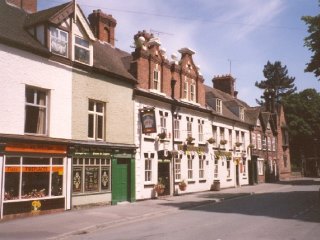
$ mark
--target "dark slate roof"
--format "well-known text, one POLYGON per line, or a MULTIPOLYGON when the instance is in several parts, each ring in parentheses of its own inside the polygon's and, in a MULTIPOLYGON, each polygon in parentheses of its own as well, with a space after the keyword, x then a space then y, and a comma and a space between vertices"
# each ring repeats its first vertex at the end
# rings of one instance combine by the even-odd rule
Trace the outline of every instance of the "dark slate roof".
POLYGON ((63 9, 71 3, 66 3, 49 9, 44 10, 34 13, 30 14, 26 17, 25 26, 30 26, 39 24, 51 20, 49 19, 55 15, 55 14, 63 9))
POLYGON ((28 33, 24 27, 25 20, 27 16, 27 14, 19 9, 15 7, 8 5, 5 0, 0 0, 0 41, 10 45, 14 47, 19 47, 33 52, 35 51, 39 54, 49 54, 48 49, 43 46, 28 33))
MULTIPOLYGON (((250 106, 243 101, 239 99, 235 98, 229 94, 226 93, 218 89, 210 87, 206 85, 205 84, 206 99, 206 103, 212 108, 213 112, 215 112, 214 108, 216 99, 218 98, 222 100, 222 116, 232 120, 240 121, 248 124, 252 124, 252 122, 251 115, 247 115, 247 109, 250 109, 250 106), (230 108, 236 106, 241 106, 245 108, 245 118, 243 122, 236 114, 234 114, 230 109, 230 108)), ((215 114, 219 115, 218 113, 215 114)))
POLYGON ((99 41, 97 41, 93 44, 94 50, 94 64, 93 62, 94 67, 123 77, 136 81, 134 77, 129 73, 123 62, 123 58, 124 58, 128 57, 128 53, 125 52, 113 47, 107 43, 103 43, 99 41))
MULTIPOLYGON (((0 41, 11 46, 20 48, 40 55, 51 56, 51 54, 47 48, 39 43, 34 37, 29 34, 26 26, 30 26, 45 23, 55 16, 61 11, 69 8, 71 3, 67 3, 48 9, 31 14, 26 13, 17 8, 7 4, 5 0, 0 0, 0 41)), ((135 82, 136 80, 128 71, 130 67, 129 63, 130 59, 130 54, 113 47, 106 43, 97 41, 93 43, 94 53, 94 60, 93 67, 98 70, 116 75, 118 77, 124 78, 135 82)))
POLYGON ((247 108, 246 111, 247 117, 250 124, 255 125, 256 125, 257 120, 258 120, 261 109, 260 107, 250 107, 252 108, 247 108))

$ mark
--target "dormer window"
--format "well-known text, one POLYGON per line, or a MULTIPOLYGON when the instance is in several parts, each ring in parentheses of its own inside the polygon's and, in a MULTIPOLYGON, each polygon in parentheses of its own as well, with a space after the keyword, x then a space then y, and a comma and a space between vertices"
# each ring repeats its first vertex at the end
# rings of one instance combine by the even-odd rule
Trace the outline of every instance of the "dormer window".
POLYGON ((220 114, 222 114, 222 103, 221 99, 216 99, 216 112, 220 114))
POLYGON ((157 63, 153 72, 153 88, 156 90, 161 91, 160 75, 159 67, 157 63))
POLYGON ((77 36, 75 36, 74 53, 74 60, 85 64, 90 64, 90 48, 89 41, 86 40, 77 36))
POLYGON ((239 109, 239 116, 241 120, 244 120, 244 109, 245 108, 241 107, 239 109))
POLYGON ((68 33, 57 28, 50 27, 50 51, 55 54, 62 55, 60 56, 68 57, 68 33))

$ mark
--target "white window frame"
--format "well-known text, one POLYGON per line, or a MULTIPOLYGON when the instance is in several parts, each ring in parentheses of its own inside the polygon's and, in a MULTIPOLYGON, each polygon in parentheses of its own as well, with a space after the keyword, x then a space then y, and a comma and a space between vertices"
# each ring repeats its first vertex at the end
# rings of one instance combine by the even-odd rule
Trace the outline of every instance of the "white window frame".
POLYGON ((229 149, 232 149, 233 145, 232 147, 233 143, 232 134, 232 130, 230 129, 228 129, 229 138, 228 141, 229 145, 229 149))
POLYGON ((226 163, 227 174, 227 178, 230 179, 231 177, 231 160, 227 160, 226 163))
POLYGON ((25 113, 24 126, 24 130, 25 134, 46 135, 47 135, 48 129, 48 108, 49 104, 48 99, 49 99, 47 90, 34 87, 30 86, 26 86, 25 91, 25 95, 27 95, 28 90, 29 91, 33 91, 33 102, 28 102, 27 97, 28 96, 25 96, 25 113), (39 115, 37 120, 36 118, 37 124, 37 129, 35 132, 31 132, 27 131, 27 114, 28 110, 26 110, 30 107, 33 108, 37 108, 39 111, 39 115), (44 99, 39 99, 38 95, 40 95, 40 93, 45 95, 44 104, 41 104, 40 101, 44 99), (40 118, 40 113, 44 114, 44 117, 40 118), (40 122, 43 121, 42 123, 40 122))
POLYGON ((153 89, 159 91, 160 93, 161 89, 161 73, 159 69, 159 65, 157 64, 156 64, 154 69, 153 72, 153 89))
POLYGON ((219 160, 215 159, 214 160, 214 179, 217 179, 219 176, 219 160))
POLYGON ((266 136, 262 136, 262 150, 267 150, 267 137, 266 136))
POLYGON ((192 122, 189 118, 189 121, 187 121, 187 137, 192 137, 192 122))
POLYGON ((188 180, 192 180, 193 178, 193 160, 191 156, 192 155, 187 155, 188 157, 187 161, 188 169, 188 180))
POLYGON ((191 81, 190 90, 190 101, 196 102, 196 85, 194 80, 191 81))
POLYGON ((149 154, 145 154, 144 165, 145 163, 145 169, 144 167, 145 173, 145 177, 144 181, 147 182, 152 182, 152 158, 148 156, 146 156, 146 155, 150 155, 149 154))
POLYGON ((203 127, 203 125, 200 119, 200 122, 198 124, 198 132, 199 142, 203 142, 204 140, 203 127))
POLYGON ((180 181, 181 179, 181 158, 177 158, 176 160, 175 158, 175 181, 180 181))
POLYGON ((274 137, 272 137, 272 151, 276 151, 276 138, 274 137))
POLYGON ((62 56, 68 58, 69 46, 68 40, 69 40, 68 34, 69 33, 58 28, 52 27, 50 27, 50 52, 54 53, 54 54, 62 56), (55 51, 53 47, 52 48, 53 43, 56 44, 65 44, 64 49, 65 47, 65 54, 62 53, 63 50, 61 45, 56 45, 56 47, 60 47, 60 54, 57 48, 55 51), (62 33, 66 34, 66 40, 65 40, 61 38, 62 34, 62 33), (58 36, 54 36, 53 33, 54 29, 56 32, 57 30, 58 36))
POLYGON ((106 107, 104 102, 94 100, 90 99, 88 103, 88 139, 98 140, 99 141, 103 141, 105 137, 105 109, 106 107), (91 138, 89 135, 89 116, 92 115, 93 117, 93 124, 92 128, 93 135, 91 138), (98 125, 99 117, 102 117, 102 134, 101 132, 102 137, 101 138, 97 137, 99 136, 98 129, 99 126, 98 125), (102 112, 98 112, 97 109, 97 104, 102 104, 102 112), (93 110, 90 110, 90 102, 92 102, 94 107, 93 110))
POLYGON ((188 91, 188 80, 186 77, 183 85, 184 90, 183 88, 183 95, 184 93, 183 98, 186 100, 188 100, 189 96, 188 91))
POLYGON ((204 155, 199 155, 199 179, 204 179, 205 177, 205 169, 204 171, 205 162, 204 155))
POLYGON ((167 117, 163 115, 161 116, 160 114, 160 133, 167 133, 167 117))
POLYGON ((82 37, 75 35, 74 38, 74 61, 84 64, 89 65, 91 65, 92 51, 90 47, 90 41, 86 39, 85 39, 82 37), (78 59, 76 59, 76 48, 79 48, 85 50, 83 51, 88 51, 89 56, 89 60, 88 62, 82 61, 78 59), (84 46, 80 44, 76 43, 76 40, 77 38, 83 41, 86 41, 88 43, 88 47, 84 46))
POLYGON ((262 176, 260 175, 264 175, 264 160, 263 159, 259 159, 258 157, 257 162, 258 175, 262 176))
POLYGON ((239 116, 240 114, 240 119, 244 121, 244 108, 242 107, 239 108, 239 114, 240 112, 239 116))
POLYGON ((272 145, 271 138, 269 135, 267 138, 267 147, 268 151, 271 151, 272 149, 272 145))
POLYGON ((218 114, 222 114, 222 100, 217 98, 216 101, 216 111, 218 114))
POLYGON ((180 120, 178 116, 177 115, 174 119, 174 139, 180 139, 180 120))

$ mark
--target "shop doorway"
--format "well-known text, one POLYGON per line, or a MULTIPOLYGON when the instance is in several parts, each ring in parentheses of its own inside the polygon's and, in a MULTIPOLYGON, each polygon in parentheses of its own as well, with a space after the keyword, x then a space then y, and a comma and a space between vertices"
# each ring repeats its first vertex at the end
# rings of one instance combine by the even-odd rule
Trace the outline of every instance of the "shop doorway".
POLYGON ((165 189, 163 193, 159 195, 170 195, 170 162, 158 162, 158 182, 160 182, 165 185, 165 189))
POLYGON ((112 173, 112 202, 115 202, 130 201, 130 159, 117 159, 115 164, 113 164, 112 173))

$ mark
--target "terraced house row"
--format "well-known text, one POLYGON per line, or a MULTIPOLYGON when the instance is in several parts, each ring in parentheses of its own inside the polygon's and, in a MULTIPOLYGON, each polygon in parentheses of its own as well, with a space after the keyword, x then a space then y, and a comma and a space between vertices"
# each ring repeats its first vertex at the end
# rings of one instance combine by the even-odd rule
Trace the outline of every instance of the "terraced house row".
POLYGON ((73 2, 63 4, 46 10, 37 11, 37 0, 0 0, 0 85, 0 205, 1 219, 66 210, 80 205, 108 203, 115 204, 122 201, 131 201, 153 198, 162 195, 171 195, 252 184, 286 178, 290 175, 290 159, 286 126, 282 108, 273 101, 272 93, 266 92, 266 107, 251 107, 239 99, 235 90, 235 80, 231 75, 215 76, 210 87, 205 84, 199 68, 193 60, 195 52, 184 46, 178 51, 181 55, 168 57, 161 45, 160 39, 145 31, 138 31, 134 37, 135 47, 131 54, 115 47, 115 37, 116 19, 100 10, 95 10, 86 19, 80 7, 73 2))

